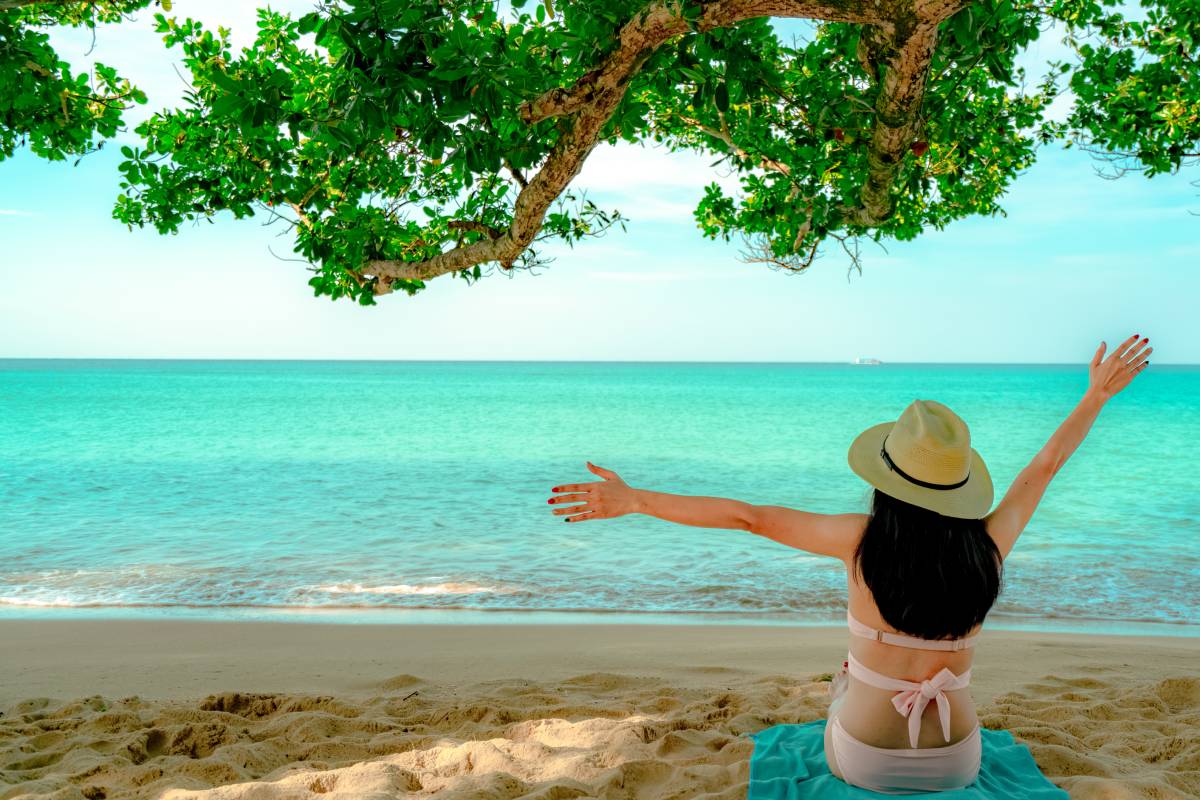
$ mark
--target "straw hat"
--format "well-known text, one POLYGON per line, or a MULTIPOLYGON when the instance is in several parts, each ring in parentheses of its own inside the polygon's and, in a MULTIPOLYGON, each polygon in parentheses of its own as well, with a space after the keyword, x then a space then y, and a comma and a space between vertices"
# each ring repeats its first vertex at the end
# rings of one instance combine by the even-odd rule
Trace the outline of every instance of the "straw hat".
POLYGON ((905 409, 896 422, 887 422, 872 426, 855 438, 848 452, 848 462, 854 472, 875 488, 900 500, 950 517, 976 519, 986 516, 993 502, 993 486, 986 466, 977 452, 971 448, 969 431, 964 421, 942 403, 916 399, 905 409))

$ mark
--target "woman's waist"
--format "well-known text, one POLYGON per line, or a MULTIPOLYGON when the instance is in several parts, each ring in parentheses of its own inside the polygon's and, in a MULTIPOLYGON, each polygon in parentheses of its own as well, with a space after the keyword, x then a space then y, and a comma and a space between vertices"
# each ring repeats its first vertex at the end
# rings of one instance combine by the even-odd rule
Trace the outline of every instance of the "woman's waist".
MULTIPOLYGON (((897 692, 874 687, 850 676, 836 712, 847 732, 864 743, 883 748, 911 748, 910 717, 898 709, 895 700, 897 692)), ((945 737, 937 702, 929 702, 919 713, 920 722, 917 746, 921 748, 945 746, 957 742, 970 735, 979 724, 973 699, 968 688, 948 690, 943 692, 949 714, 948 724, 949 742, 945 737)))

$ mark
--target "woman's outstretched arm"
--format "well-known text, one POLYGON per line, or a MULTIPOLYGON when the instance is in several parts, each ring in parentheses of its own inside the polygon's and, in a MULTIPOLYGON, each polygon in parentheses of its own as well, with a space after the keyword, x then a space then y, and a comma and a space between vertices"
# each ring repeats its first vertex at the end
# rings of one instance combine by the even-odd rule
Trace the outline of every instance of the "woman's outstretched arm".
POLYGON ((633 513, 641 513, 675 523, 699 527, 745 530, 801 550, 846 560, 852 554, 865 520, 862 514, 827 515, 805 512, 779 506, 755 505, 732 499, 716 497, 679 495, 636 489, 627 485, 615 472, 587 463, 588 469, 604 480, 595 482, 555 486, 549 504, 577 504, 555 508, 552 513, 563 516, 566 522, 613 518, 633 513))
POLYGON ((1091 362, 1089 386, 1082 399, 1029 464, 1018 476, 1000 503, 986 519, 986 527, 996 544, 1002 557, 1006 557, 1031 518, 1051 480, 1085 438, 1105 403, 1128 385, 1149 363, 1148 358, 1153 349, 1148 346, 1148 338, 1139 339, 1134 333, 1105 359, 1105 343, 1101 343, 1091 362))

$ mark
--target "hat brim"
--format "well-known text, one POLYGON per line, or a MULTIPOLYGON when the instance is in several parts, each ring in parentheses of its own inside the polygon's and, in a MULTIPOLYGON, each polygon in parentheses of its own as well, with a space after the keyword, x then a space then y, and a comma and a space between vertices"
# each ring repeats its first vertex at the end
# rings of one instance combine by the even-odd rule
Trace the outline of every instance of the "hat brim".
POLYGON ((985 463, 976 450, 972 449, 972 464, 968 480, 963 486, 953 489, 931 489, 913 484, 890 469, 880 455, 883 442, 895 423, 885 422, 868 428, 856 437, 848 450, 848 462, 852 470, 870 485, 895 498, 949 517, 979 520, 988 514, 994 498, 993 484, 985 463))

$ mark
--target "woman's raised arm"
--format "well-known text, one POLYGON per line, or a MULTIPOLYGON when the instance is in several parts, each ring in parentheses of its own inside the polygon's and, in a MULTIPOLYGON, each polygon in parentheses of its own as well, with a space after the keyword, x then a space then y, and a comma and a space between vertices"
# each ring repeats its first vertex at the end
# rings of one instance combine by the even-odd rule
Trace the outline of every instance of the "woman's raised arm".
POLYGON ((563 516, 566 522, 613 518, 632 513, 641 513, 675 523, 699 527, 745 530, 801 550, 846 560, 852 554, 865 520, 862 514, 827 515, 805 512, 779 506, 755 505, 728 498, 680 495, 636 489, 629 486, 613 471, 588 463, 587 468, 604 480, 596 482, 555 486, 549 504, 577 504, 553 509, 554 514, 563 516))
POLYGON ((1000 503, 986 518, 986 527, 996 544, 1002 557, 1006 557, 1031 518, 1049 483, 1084 439, 1106 401, 1123 389, 1149 365, 1148 358, 1153 349, 1148 346, 1148 339, 1135 334, 1126 340, 1105 359, 1106 344, 1102 342, 1094 355, 1089 368, 1089 387, 1083 398, 1029 464, 1017 477, 1000 503))

